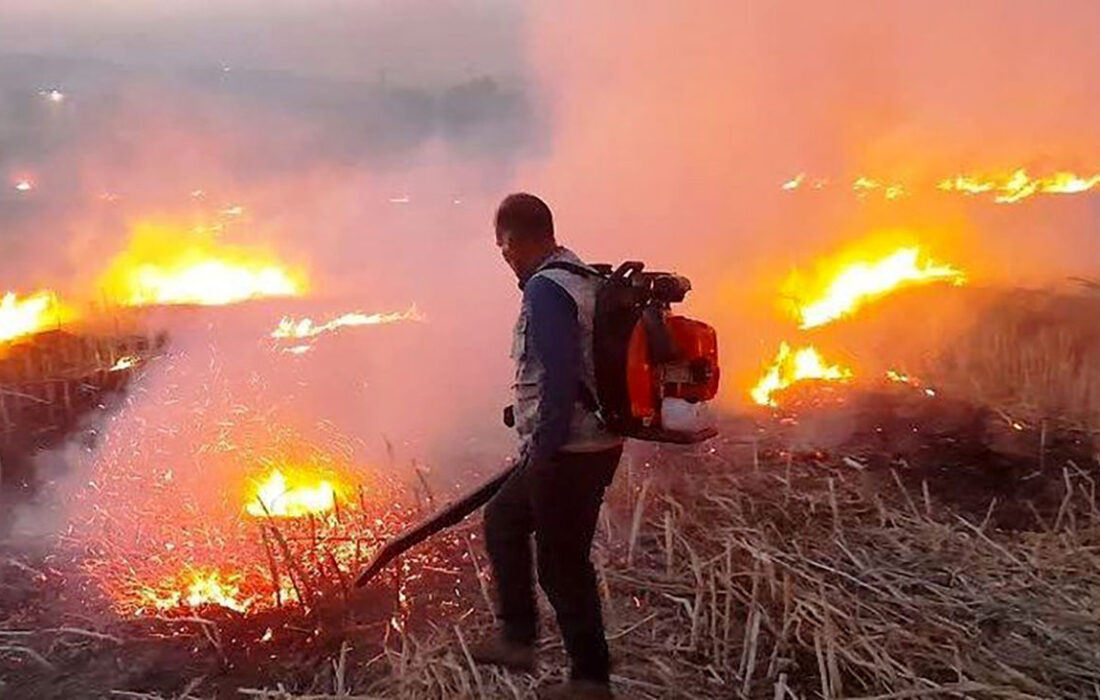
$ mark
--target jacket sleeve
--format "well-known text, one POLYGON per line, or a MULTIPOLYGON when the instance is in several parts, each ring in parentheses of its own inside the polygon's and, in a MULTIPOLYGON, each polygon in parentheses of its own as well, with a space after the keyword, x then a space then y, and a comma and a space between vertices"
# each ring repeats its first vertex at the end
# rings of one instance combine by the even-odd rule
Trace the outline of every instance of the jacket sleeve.
POLYGON ((568 440, 581 378, 580 332, 576 305, 571 296, 558 284, 543 276, 536 276, 524 288, 524 300, 529 312, 528 340, 530 351, 543 370, 539 380, 539 407, 531 443, 531 456, 538 461, 552 457, 568 440))

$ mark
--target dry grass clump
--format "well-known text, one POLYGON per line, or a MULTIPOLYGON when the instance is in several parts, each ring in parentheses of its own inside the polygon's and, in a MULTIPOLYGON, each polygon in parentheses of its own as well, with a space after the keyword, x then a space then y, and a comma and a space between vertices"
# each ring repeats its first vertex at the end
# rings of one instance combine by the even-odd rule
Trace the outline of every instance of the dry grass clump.
POLYGON ((1078 289, 1060 292, 1045 290, 1012 290, 1001 293, 966 332, 949 342, 933 369, 936 380, 954 386, 967 395, 989 405, 997 405, 1029 415, 1057 416, 1092 426, 1100 426, 1100 286, 1083 285, 1078 289))

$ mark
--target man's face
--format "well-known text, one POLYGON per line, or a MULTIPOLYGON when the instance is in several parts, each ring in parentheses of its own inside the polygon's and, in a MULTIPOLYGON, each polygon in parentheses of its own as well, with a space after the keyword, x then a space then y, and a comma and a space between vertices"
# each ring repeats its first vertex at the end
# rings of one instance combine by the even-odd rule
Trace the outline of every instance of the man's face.
POLYGON ((519 238, 514 238, 508 229, 496 228, 496 240, 502 256, 514 272, 518 279, 522 279, 530 270, 529 269, 534 262, 530 242, 519 238))

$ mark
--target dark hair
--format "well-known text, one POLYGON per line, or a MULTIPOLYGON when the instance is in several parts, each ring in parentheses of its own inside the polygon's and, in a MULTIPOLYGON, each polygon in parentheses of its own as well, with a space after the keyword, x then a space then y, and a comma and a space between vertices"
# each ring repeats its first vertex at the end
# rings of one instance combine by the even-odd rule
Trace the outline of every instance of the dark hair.
POLYGON ((535 195, 524 193, 515 193, 507 196, 498 207, 495 218, 496 229, 509 231, 516 237, 531 240, 553 240, 554 236, 553 216, 547 204, 535 195))

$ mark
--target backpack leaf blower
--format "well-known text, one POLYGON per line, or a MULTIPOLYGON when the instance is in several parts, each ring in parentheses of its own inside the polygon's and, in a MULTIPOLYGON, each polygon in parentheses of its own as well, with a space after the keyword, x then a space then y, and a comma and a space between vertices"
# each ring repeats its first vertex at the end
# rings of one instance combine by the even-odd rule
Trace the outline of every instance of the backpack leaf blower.
MULTIPOLYGON (((582 385, 581 402, 598 416, 607 431, 639 440, 688 444, 701 442, 718 434, 705 410, 706 403, 717 394, 719 378, 717 335, 711 325, 670 313, 671 304, 682 302, 691 287, 689 279, 670 273, 646 271, 642 262, 625 262, 615 269, 608 265, 596 265, 591 268, 558 261, 542 269, 561 269, 593 279, 598 285, 593 332, 596 392, 582 385)), ((403 531, 383 545, 356 579, 356 586, 363 586, 396 557, 438 532, 453 526, 488 502, 514 472, 525 463, 522 459, 440 511, 403 531)))

